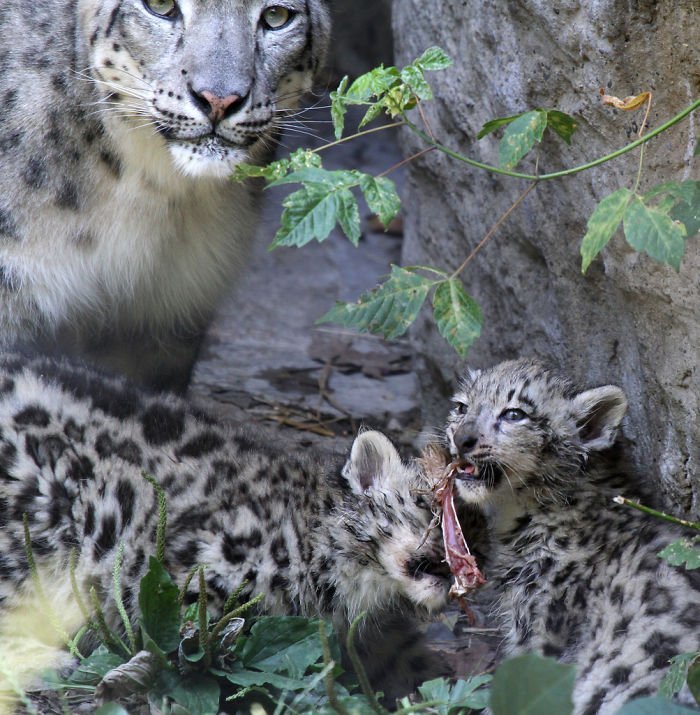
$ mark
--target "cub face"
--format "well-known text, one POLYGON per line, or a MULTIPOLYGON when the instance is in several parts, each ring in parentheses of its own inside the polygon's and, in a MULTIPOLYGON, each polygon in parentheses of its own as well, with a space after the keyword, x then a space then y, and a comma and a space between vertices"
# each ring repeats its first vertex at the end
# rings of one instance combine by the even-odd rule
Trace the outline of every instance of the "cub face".
POLYGON ((460 496, 467 501, 479 503, 497 499, 515 500, 533 497, 539 501, 554 499, 576 479, 591 453, 605 449, 613 444, 627 405, 624 393, 616 386, 606 386, 584 391, 577 390, 566 378, 532 360, 518 360, 503 363, 493 368, 466 376, 453 399, 455 405, 449 415, 445 431, 446 445, 453 459, 460 462, 457 484, 460 496))
POLYGON ((165 145, 175 165, 186 175, 226 177, 239 162, 253 160, 266 150, 278 124, 279 109, 293 107, 300 96, 311 88, 314 73, 324 61, 329 31, 328 13, 323 0, 130 0, 79 0, 83 34, 90 60, 89 73, 101 98, 96 106, 108 127, 118 130, 144 130, 165 145))

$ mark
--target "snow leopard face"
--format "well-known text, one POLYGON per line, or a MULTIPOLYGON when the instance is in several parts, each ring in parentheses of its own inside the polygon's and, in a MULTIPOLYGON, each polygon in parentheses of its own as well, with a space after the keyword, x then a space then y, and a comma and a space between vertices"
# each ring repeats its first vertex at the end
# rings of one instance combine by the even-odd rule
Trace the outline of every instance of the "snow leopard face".
POLYGON ((460 463, 457 483, 460 496, 471 503, 498 500, 527 501, 530 497, 540 502, 555 500, 566 492, 592 452, 612 446, 627 405, 623 392, 615 386, 606 386, 580 392, 564 377, 532 360, 518 360, 503 363, 493 368, 467 376, 453 399, 455 406, 449 416, 445 432, 446 445, 452 457, 460 463))
POLYGON ((253 159, 268 146, 285 108, 293 107, 300 96, 311 88, 313 76, 324 61, 329 31, 329 18, 325 0, 78 0, 83 38, 88 48, 90 66, 85 72, 95 83, 101 98, 97 106, 111 130, 122 134, 141 128, 141 134, 156 134, 164 142, 176 166, 186 175, 224 177, 240 162, 253 159))

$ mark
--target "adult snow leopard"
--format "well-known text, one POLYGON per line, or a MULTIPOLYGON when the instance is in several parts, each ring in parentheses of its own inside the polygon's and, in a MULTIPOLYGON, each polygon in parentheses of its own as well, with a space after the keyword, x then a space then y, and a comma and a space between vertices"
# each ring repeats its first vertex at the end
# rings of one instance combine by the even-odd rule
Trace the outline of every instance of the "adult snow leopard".
MULTIPOLYGON (((5 355, 0 362, 0 653, 12 621, 2 618, 27 600, 23 587, 30 584, 23 520, 27 521, 33 551, 57 614, 67 613, 72 599, 67 567, 70 551, 77 550, 76 580, 86 591, 93 585, 101 595, 110 624, 118 629, 120 622, 112 594, 113 569, 119 549, 123 548, 122 580, 127 611, 134 617, 138 609, 138 584, 153 553, 158 509, 157 492, 143 474, 149 473, 165 491, 168 518, 164 564, 180 586, 195 565, 204 565, 209 604, 214 612, 245 581, 242 597, 264 594, 263 611, 276 614, 333 616, 340 626, 365 610, 375 623, 405 609, 431 611, 446 603, 449 574, 438 529, 428 530, 432 519, 430 488, 415 465, 403 463, 390 441, 380 433, 367 431, 356 437, 348 462, 289 452, 276 441, 214 421, 171 394, 151 396, 128 387, 123 380, 107 378, 62 362, 5 355)), ((391 674, 416 634, 404 626, 401 645, 375 666, 391 674)), ((192 579, 188 598, 195 601, 199 579, 192 579)), ((406 660, 404 667, 422 667, 406 660)))
POLYGON ((488 517, 492 547, 485 569, 505 634, 505 655, 533 651, 576 664, 578 672, 574 693, 575 714, 588 715, 615 713, 631 697, 654 694, 672 656, 700 650, 700 572, 674 568, 659 558, 658 551, 681 535, 673 527, 613 503, 614 496, 642 497, 638 483, 627 474, 614 441, 628 404, 621 388, 610 385, 587 390, 577 389, 568 379, 532 360, 509 361, 466 378, 456 394, 445 432, 447 448, 459 465, 456 475, 457 492, 465 502, 484 508, 488 517))
POLYGON ((231 183, 227 178, 237 163, 265 161, 287 109, 294 107, 324 61, 329 33, 328 0, 43 0, 39 3, 3 0, 0 9, 0 345, 22 344, 53 352, 77 354, 152 385, 184 386, 209 317, 245 253, 255 227, 258 187, 231 183))

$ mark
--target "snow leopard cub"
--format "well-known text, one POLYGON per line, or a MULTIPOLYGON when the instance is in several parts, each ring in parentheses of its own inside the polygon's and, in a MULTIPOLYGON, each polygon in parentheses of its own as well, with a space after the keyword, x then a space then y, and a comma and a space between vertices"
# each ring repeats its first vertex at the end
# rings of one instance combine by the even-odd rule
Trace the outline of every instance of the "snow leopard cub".
MULTIPOLYGON (((25 514, 38 567, 49 567, 54 610, 67 613, 69 604, 61 601, 58 575, 66 574, 69 551, 78 549, 77 580, 82 587, 96 586, 112 627, 120 626, 112 594, 112 572, 120 544, 124 544, 122 577, 126 607, 133 619, 138 609, 138 584, 153 553, 158 508, 156 492, 143 473, 151 474, 166 492, 168 517, 165 566, 179 585, 195 565, 205 565, 206 586, 212 611, 246 580, 243 597, 264 593, 263 611, 273 614, 332 616, 340 626, 364 610, 379 624, 392 609, 429 612, 446 603, 449 572, 444 568, 441 542, 435 530, 427 532, 432 516, 427 486, 415 465, 403 463, 390 441, 379 432, 363 432, 356 438, 347 462, 290 452, 263 436, 216 422, 172 395, 148 396, 122 382, 62 363, 4 356, 0 366, 0 616, 22 600, 29 574, 22 521, 25 514)), ((194 578, 188 596, 195 600, 198 586, 194 578)), ((393 659, 381 665, 391 672, 393 659)))
POLYGON ((615 439, 628 404, 621 389, 610 385, 581 391, 563 376, 529 359, 504 363, 466 378, 455 396, 445 432, 446 444, 453 458, 459 460, 458 493, 465 502, 482 507, 487 515, 492 546, 485 571, 505 634, 504 655, 532 651, 576 664, 578 673, 574 694, 575 714, 584 715, 615 713, 627 699, 655 692, 672 656, 700 650, 700 572, 670 567, 656 554, 680 535, 673 527, 613 503, 614 496, 642 497, 636 481, 626 473, 615 439))
POLYGON ((0 346, 29 345, 46 352, 75 354, 151 385, 185 387, 204 330, 219 299, 229 287, 252 239, 258 212, 259 185, 234 183, 227 178, 240 162, 265 163, 290 110, 309 88, 325 57, 330 32, 328 0, 41 0, 2 0, 0 12, 0 346))

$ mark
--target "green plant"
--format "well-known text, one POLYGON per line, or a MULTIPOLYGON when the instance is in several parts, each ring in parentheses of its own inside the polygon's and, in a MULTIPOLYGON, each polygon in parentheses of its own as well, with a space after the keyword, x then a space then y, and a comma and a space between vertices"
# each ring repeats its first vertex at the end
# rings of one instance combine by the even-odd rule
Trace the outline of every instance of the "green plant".
MULTIPOLYGON (((414 320, 432 291, 433 317, 441 334, 462 357, 480 334, 484 318, 479 307, 466 290, 461 277, 470 262, 529 193, 544 182, 580 173, 640 147, 639 171, 632 188, 621 188, 603 199, 594 210, 581 244, 582 270, 586 270, 622 224, 627 242, 635 249, 679 270, 686 240, 700 229, 700 180, 674 181, 661 184, 642 194, 639 190, 646 142, 677 124, 700 106, 699 99, 654 130, 643 135, 647 117, 642 121, 638 138, 622 148, 579 166, 546 174, 515 172, 515 167, 538 145, 547 129, 570 144, 578 126, 574 118, 556 109, 539 109, 486 122, 478 136, 479 140, 498 130, 504 129, 499 145, 499 167, 472 160, 437 141, 420 106, 434 97, 425 73, 447 69, 452 62, 440 48, 432 47, 403 69, 380 66, 350 83, 345 77, 331 97, 331 112, 336 139, 314 150, 299 149, 289 157, 263 167, 242 165, 235 171, 234 180, 260 176, 273 185, 302 184, 284 199, 280 228, 271 246, 303 246, 313 240, 324 241, 337 224, 355 246, 360 238, 360 217, 356 194, 358 190, 385 227, 397 214, 401 204, 393 183, 386 177, 391 171, 429 151, 438 151, 472 167, 528 181, 528 186, 456 269, 445 270, 429 266, 393 266, 387 280, 352 303, 339 303, 319 319, 390 338, 400 337, 414 320), (426 148, 375 178, 356 170, 328 171, 323 168, 320 153, 359 136, 404 126, 421 138, 426 148), (365 108, 356 132, 344 137, 347 109, 352 106, 365 108), (387 116, 393 121, 369 129, 365 127, 381 116, 387 116), (411 118, 411 110, 416 110, 424 126, 420 128, 411 118)), ((651 105, 651 93, 623 99, 604 96, 606 102, 628 112, 651 105)), ((700 154, 700 142, 694 153, 700 154)))

